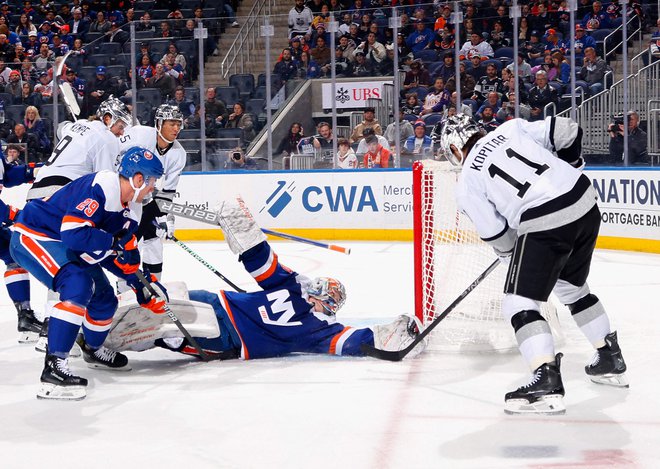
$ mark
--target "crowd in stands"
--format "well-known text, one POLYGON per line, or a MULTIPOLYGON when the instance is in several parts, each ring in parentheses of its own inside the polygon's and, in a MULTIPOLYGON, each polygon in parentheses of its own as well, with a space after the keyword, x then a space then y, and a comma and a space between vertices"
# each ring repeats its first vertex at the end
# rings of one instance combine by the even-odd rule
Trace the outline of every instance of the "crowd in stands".
MULTIPOLYGON (((335 73, 337 77, 391 76, 397 71, 405 71, 400 94, 401 123, 409 122, 399 139, 404 152, 422 156, 431 152, 434 129, 453 113, 462 112, 472 115, 489 131, 515 116, 516 90, 520 117, 530 120, 541 120, 549 105, 558 111, 568 107, 571 77, 575 76, 577 92, 584 98, 600 93, 608 84, 606 77, 610 68, 602 50, 604 36, 622 23, 622 5, 616 1, 604 4, 599 1, 580 0, 575 18, 575 29, 571 32, 568 4, 566 0, 541 0, 519 1, 521 13, 516 31, 509 10, 509 3, 504 0, 465 0, 459 3, 463 19, 457 38, 452 21, 454 2, 396 2, 401 25, 395 38, 390 27, 391 3, 380 0, 350 0, 344 5, 341 0, 296 0, 288 16, 290 46, 284 49, 273 70, 284 81, 296 78, 331 77, 331 53, 336 57, 335 73), (459 41, 459 71, 460 97, 456 97, 457 83, 455 57, 455 41, 459 41), (332 20, 339 23, 334 45, 327 30, 327 23, 332 20), (518 77, 514 76, 513 37, 518 38, 519 50, 517 58, 518 77), (575 69, 570 66, 570 35, 574 37, 575 69), (400 62, 394 65, 395 48, 400 62)), ((628 16, 648 28, 648 17, 637 2, 629 1, 626 8, 628 16)), ((359 125, 352 132, 348 141, 357 155, 358 165, 363 162, 355 139, 362 134, 359 125)), ((337 157, 342 161, 353 160, 345 148, 337 157)), ((391 134, 388 139, 391 147, 395 142, 391 134)), ((382 135, 385 129, 381 128, 375 134, 382 135)))
MULTIPOLYGON (((428 140, 436 124, 454 112, 472 113, 487 129, 515 116, 514 103, 517 88, 520 117, 532 120, 541 119, 548 103, 560 107, 572 74, 585 97, 604 90, 608 65, 595 38, 621 23, 621 5, 615 1, 608 3, 579 0, 575 31, 569 31, 567 0, 522 0, 518 29, 514 31, 507 0, 464 0, 458 3, 464 18, 457 37, 451 21, 454 3, 440 0, 428 2, 369 0, 295 0, 288 16, 288 44, 273 69, 275 91, 289 80, 332 76, 332 55, 337 77, 391 76, 396 71, 405 72, 401 90, 400 141, 404 151, 414 155, 429 154, 428 140), (570 69, 567 37, 575 36, 576 69, 570 69), (402 23, 396 36, 388 23, 395 5, 402 23), (512 45, 514 37, 519 39, 518 77, 514 77, 512 45), (460 50, 460 74, 456 77, 454 50, 457 40, 460 50), (334 44, 327 25, 332 20, 339 22, 334 44), (461 96, 456 94, 458 80, 461 96)), ((185 129, 201 129, 203 121, 207 137, 239 134, 243 149, 263 126, 264 82, 245 75, 227 87, 208 88, 201 98, 193 83, 199 72, 195 30, 201 21, 209 33, 202 49, 205 56, 218 54, 217 41, 224 28, 238 26, 235 14, 238 0, 219 2, 209 0, 38 0, 7 2, 0 4, 0 122, 0 140, 18 140, 31 158, 44 160, 49 157, 54 139, 52 122, 54 82, 68 82, 74 90, 83 117, 92 116, 99 104, 111 94, 130 104, 132 100, 131 80, 135 78, 138 121, 152 125, 153 109, 164 101, 177 106, 185 116, 185 129), (135 22, 137 52, 133 69, 128 23, 135 22), (53 74, 67 52, 71 54, 58 77, 53 74), (205 114, 200 116, 200 98, 204 102, 205 114)), ((346 166, 371 164, 362 156, 370 150, 375 167, 388 165, 380 149, 392 148, 397 139, 391 121, 372 126, 366 112, 364 122, 345 137, 357 157, 354 161, 347 149, 342 155, 346 166)), ((329 126, 320 126, 312 140, 302 138, 302 128, 286 137, 277 152, 295 153, 303 146, 328 152, 335 137, 329 126), (301 134, 298 142, 293 143, 295 133, 301 134)), ((626 9, 640 21, 648 21, 641 7, 631 0, 626 9)))
MULTIPOLYGON (((216 48, 219 35, 225 26, 238 26, 234 11, 239 0, 216 2, 209 0, 36 0, 3 2, 0 6, 0 139, 6 143, 19 143, 30 159, 43 160, 51 156, 53 137, 53 96, 54 83, 68 82, 73 89, 81 111, 79 117, 93 116, 100 103, 111 94, 131 104, 131 79, 135 76, 138 92, 138 117, 141 123, 152 124, 153 110, 160 104, 168 102, 178 105, 188 120, 189 126, 194 127, 200 101, 192 85, 198 73, 198 44, 194 37, 195 29, 200 21, 209 33, 203 48, 205 56, 219 53, 216 48), (132 70, 129 24, 135 22, 137 44, 136 69, 132 70), (53 77, 63 57, 70 54, 59 76, 53 77)), ((224 121, 207 109, 208 135, 225 125, 245 127, 248 138, 253 134, 250 120, 237 111, 238 104, 231 102, 234 112, 228 114, 225 105, 219 109, 223 114, 224 121)), ((57 108, 60 121, 66 117, 62 107, 57 108)))

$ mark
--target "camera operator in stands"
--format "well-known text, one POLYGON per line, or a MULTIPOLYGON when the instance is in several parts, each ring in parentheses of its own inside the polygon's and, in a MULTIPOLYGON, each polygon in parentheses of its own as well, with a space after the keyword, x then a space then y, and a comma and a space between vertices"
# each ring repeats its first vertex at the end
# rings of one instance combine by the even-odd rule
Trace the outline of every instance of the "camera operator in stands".
MULTIPOLYGON (((635 165, 647 165, 651 163, 647 152, 647 134, 639 126, 639 116, 637 112, 633 111, 628 111, 628 151, 630 164, 635 165)), ((607 129, 610 136, 609 148, 610 158, 613 163, 619 162, 623 160, 624 148, 624 128, 623 115, 615 115, 612 122, 607 129)))
POLYGON ((249 156, 245 155, 241 148, 237 147, 229 152, 228 158, 224 165, 224 169, 230 170, 234 170, 238 169, 243 170, 255 170, 259 169, 256 161, 252 160, 249 156))

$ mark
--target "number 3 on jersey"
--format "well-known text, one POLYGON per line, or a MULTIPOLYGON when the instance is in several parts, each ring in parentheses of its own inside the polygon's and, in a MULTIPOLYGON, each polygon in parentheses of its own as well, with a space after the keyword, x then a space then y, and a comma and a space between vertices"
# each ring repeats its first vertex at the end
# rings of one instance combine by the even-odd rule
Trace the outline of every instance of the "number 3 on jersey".
MULTIPOLYGON (((531 182, 527 181, 521 182, 516 179, 494 164, 491 164, 488 169, 489 175, 493 178, 498 176, 518 190, 517 196, 522 199, 531 186, 531 182)), ((505 150, 506 154, 509 158, 514 158, 520 161, 533 170, 534 174, 540 175, 550 168, 547 164, 539 164, 529 160, 512 149, 509 148, 505 150)))
POLYGON ((275 320, 271 319, 267 311, 265 306, 259 306, 258 310, 262 320, 265 324, 288 327, 301 325, 303 324, 299 321, 288 322, 295 314, 295 310, 292 303, 289 301, 289 292, 286 290, 281 290, 268 294, 267 298, 271 303, 270 307, 272 314, 276 315, 281 313, 281 316, 275 320))

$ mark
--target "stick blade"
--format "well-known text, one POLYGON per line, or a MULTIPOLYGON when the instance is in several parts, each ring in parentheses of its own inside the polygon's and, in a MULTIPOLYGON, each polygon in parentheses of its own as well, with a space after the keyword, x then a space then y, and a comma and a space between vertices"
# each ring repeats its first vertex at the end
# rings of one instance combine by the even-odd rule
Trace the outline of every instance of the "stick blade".
POLYGON ((60 91, 66 105, 71 113, 76 120, 80 114, 80 108, 75 96, 74 92, 71 86, 68 82, 64 82, 59 85, 60 91))
POLYGON ((367 356, 387 361, 397 362, 402 360, 405 356, 406 349, 399 351, 387 351, 378 349, 370 345, 366 344, 361 344, 361 351, 367 356))

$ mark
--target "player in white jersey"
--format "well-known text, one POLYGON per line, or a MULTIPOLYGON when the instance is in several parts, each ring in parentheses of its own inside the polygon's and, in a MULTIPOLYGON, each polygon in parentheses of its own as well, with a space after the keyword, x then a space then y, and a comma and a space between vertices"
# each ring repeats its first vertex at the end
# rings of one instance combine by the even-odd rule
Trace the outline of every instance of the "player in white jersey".
POLYGON ((105 169, 114 170, 116 159, 119 153, 119 138, 132 123, 132 117, 125 105, 118 99, 111 96, 100 105, 97 111, 98 121, 85 119, 64 123, 61 128, 61 137, 48 160, 40 170, 36 179, 27 196, 27 200, 39 199, 50 196, 60 188, 70 182, 82 176, 105 169))
POLYGON ((120 139, 120 147, 122 151, 133 146, 137 146, 148 149, 159 158, 164 168, 164 175, 161 181, 160 188, 149 202, 144 205, 139 228, 137 233, 138 239, 142 239, 142 248, 143 264, 145 268, 159 279, 162 273, 163 253, 162 239, 174 235, 174 218, 159 210, 156 202, 160 200, 171 201, 175 194, 181 173, 186 163, 186 151, 176 139, 183 125, 183 116, 178 107, 166 104, 157 107, 155 114, 155 127, 143 126, 136 126, 127 131, 120 139))
POLYGON ((505 395, 505 413, 565 413, 563 401, 564 390, 560 370, 561 353, 556 354, 550 327, 540 313, 539 302, 546 301, 552 291, 567 306, 580 329, 596 350, 595 358, 584 369, 593 382, 627 387, 626 368, 617 340, 616 332, 611 331, 608 317, 600 301, 590 291, 586 282, 600 224, 600 213, 596 203, 596 194, 589 180, 575 167, 581 167, 581 128, 569 119, 555 117, 531 124, 519 118, 509 121, 487 134, 468 116, 460 114, 449 118, 441 133, 442 150, 448 159, 463 166, 456 193, 458 206, 473 222, 479 234, 509 266, 502 305, 503 315, 513 326, 521 354, 534 374, 531 382, 505 395))

